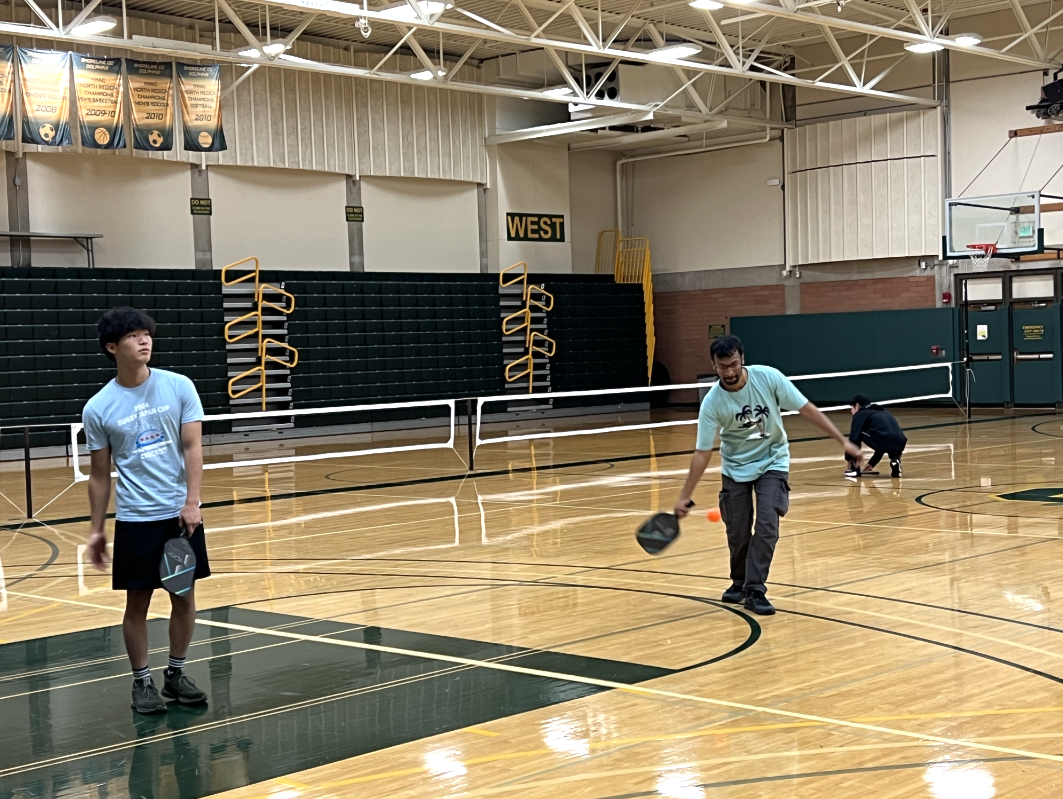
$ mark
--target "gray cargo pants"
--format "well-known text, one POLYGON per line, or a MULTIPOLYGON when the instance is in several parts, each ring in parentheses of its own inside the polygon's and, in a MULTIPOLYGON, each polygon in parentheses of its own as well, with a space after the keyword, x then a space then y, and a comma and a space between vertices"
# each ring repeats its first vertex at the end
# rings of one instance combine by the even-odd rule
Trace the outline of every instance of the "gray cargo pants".
POLYGON ((766 592, 766 582, 773 555, 779 536, 779 520, 788 512, 789 496, 788 472, 771 470, 752 482, 738 482, 722 474, 722 489, 719 496, 719 505, 722 519, 725 524, 730 554, 730 575, 733 586, 749 591, 766 592), (754 495, 755 499, 755 527, 754 522, 754 495))

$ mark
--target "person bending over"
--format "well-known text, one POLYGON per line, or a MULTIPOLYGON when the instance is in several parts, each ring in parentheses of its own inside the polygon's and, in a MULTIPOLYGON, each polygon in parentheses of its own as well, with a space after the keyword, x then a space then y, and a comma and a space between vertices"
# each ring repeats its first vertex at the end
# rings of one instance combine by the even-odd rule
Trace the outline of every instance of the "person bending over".
POLYGON ((745 366, 743 344, 736 336, 726 335, 715 339, 709 348, 713 367, 720 380, 711 387, 700 406, 695 454, 674 511, 678 518, 686 517, 694 490, 709 464, 715 441, 719 441, 723 487, 719 495, 720 513, 726 529, 729 550, 731 587, 723 593, 722 602, 741 604, 759 615, 770 615, 776 611, 766 597, 766 581, 779 534, 779 521, 789 509, 789 446, 781 415, 783 410, 795 410, 841 445, 859 466, 860 452, 815 405, 808 401, 787 377, 770 366, 745 366))
POLYGON ((853 397, 850 403, 850 409, 853 416, 849 439, 856 446, 866 445, 874 452, 864 471, 847 456, 851 466, 845 473, 845 477, 857 477, 864 473, 872 471, 886 453, 890 457, 891 477, 899 479, 902 475, 901 457, 907 443, 907 439, 895 417, 882 407, 871 403, 870 397, 859 394, 853 397))

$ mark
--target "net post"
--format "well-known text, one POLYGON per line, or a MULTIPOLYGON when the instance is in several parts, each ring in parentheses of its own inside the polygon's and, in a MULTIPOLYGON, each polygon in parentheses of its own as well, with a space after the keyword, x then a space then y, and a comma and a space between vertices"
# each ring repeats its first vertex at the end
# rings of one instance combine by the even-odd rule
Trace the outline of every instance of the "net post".
POLYGON ((467 436, 468 440, 468 466, 470 472, 475 470, 474 460, 475 454, 475 438, 473 426, 473 398, 467 398, 466 401, 467 436))
POLYGON ((25 475, 26 497, 26 513, 28 519, 32 519, 34 515, 32 501, 31 453, 30 448, 30 435, 28 426, 23 426, 23 433, 24 465, 25 475))

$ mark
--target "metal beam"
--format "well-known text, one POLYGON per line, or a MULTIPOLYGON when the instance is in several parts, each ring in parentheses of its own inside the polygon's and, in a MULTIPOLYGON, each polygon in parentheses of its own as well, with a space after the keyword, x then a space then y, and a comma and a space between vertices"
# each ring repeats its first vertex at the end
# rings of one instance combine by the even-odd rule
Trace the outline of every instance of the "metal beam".
POLYGON ((642 143, 719 130, 727 127, 727 120, 710 122, 651 131, 644 133, 626 134, 613 137, 603 137, 601 141, 581 142, 569 145, 569 151, 581 151, 621 147, 629 145, 638 146, 642 143))
MULTIPOLYGON (((1024 33, 1032 33, 1031 26, 1018 0, 1009 0, 1014 14, 1024 33)), ((1044 60, 1044 51, 1042 45, 1034 35, 1029 38, 1029 45, 1035 56, 1040 59, 1044 60)))
POLYGON ((590 119, 550 125, 539 126, 486 137, 485 144, 494 145, 573 133, 615 125, 625 125, 653 119, 653 111, 597 117, 590 119))
POLYGON ((254 35, 238 15, 225 0, 216 0, 219 6, 249 44, 261 54, 262 52, 262 46, 254 35))
POLYGON ((26 0, 27 4, 33 11, 45 24, 52 32, 58 32, 59 29, 46 13, 40 8, 34 0, 26 0))
MULTIPOLYGON (((824 28, 828 28, 878 36, 910 43, 919 43, 927 41, 927 37, 918 33, 852 21, 840 18, 817 15, 800 11, 788 11, 777 6, 772 6, 753 1, 737 0, 718 0, 722 5, 744 11, 753 11, 767 15, 805 22, 824 28)), ((979 46, 960 46, 946 38, 935 40, 946 49, 1022 64, 1029 67, 1040 69, 1055 69, 1059 64, 995 50, 979 46)))
POLYGON ((93 0, 89 4, 84 7, 81 11, 69 24, 65 26, 64 32, 75 28, 96 9, 103 0, 93 0))

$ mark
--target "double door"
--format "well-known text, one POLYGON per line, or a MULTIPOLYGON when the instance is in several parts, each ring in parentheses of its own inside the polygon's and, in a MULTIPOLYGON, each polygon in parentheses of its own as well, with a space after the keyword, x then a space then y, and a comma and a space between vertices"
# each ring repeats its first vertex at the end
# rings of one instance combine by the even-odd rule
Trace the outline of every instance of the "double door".
POLYGON ((1061 279, 1058 269, 1037 271, 958 276, 958 295, 961 300, 961 339, 964 343, 964 362, 970 371, 969 390, 971 403, 978 405, 1027 406, 1051 407, 1063 404, 1063 322, 1060 298, 1061 279))

